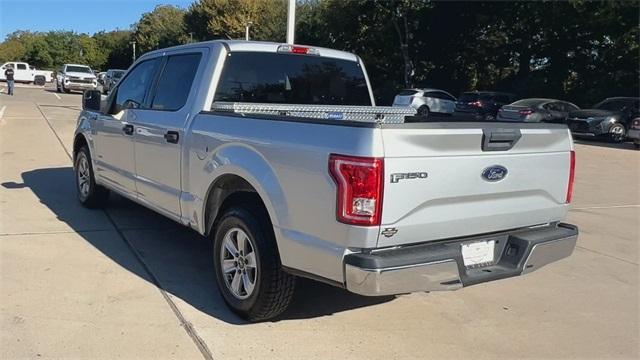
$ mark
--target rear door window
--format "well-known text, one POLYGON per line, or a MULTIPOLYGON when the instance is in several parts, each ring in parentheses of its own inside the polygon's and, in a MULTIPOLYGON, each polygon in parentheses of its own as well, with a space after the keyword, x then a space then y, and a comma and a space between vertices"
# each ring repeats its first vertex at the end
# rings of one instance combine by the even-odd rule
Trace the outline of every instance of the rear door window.
POLYGON ((162 110, 175 111, 181 108, 185 105, 193 83, 202 55, 199 53, 188 54, 172 55, 168 57, 158 81, 154 97, 151 104, 151 108, 155 110, 162 110))
POLYGON ((25 64, 17 64, 17 69, 20 70, 26 70, 27 68, 25 64))
POLYGON ((439 91, 433 91, 425 94, 425 97, 430 97, 445 100, 455 101, 455 98, 454 98, 446 93, 439 91))
POLYGON ((354 61, 309 55, 256 52, 233 52, 226 59, 214 101, 263 103, 338 105, 354 105, 371 106, 371 101, 364 73, 360 65, 354 61))
POLYGON ((418 91, 414 90, 403 90, 398 93, 398 96, 409 96, 414 95, 418 93, 418 91))

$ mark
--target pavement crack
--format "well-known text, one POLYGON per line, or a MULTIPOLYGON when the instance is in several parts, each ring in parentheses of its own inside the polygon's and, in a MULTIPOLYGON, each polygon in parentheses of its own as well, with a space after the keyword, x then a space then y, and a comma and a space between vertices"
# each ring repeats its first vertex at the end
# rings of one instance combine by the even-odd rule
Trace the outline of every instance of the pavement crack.
POLYGON ((582 246, 576 245, 576 248, 578 248, 582 250, 600 255, 607 257, 624 262, 633 265, 638 266, 639 264, 638 263, 627 260, 611 255, 587 248, 586 248, 582 246))
MULTIPOLYGON (((156 286, 176 317, 181 325, 192 340, 202 355, 207 360, 213 360, 212 354, 204 341, 199 335, 191 323, 187 320, 163 287, 158 279, 148 266, 144 261, 141 255, 131 242, 127 239, 122 230, 118 227, 116 223, 109 213, 104 208, 103 211, 105 215, 119 236, 140 264, 152 283, 156 286)), ((38 104, 34 103, 54 135, 58 140, 68 157, 73 163, 73 157, 67 149, 50 122, 38 104)))

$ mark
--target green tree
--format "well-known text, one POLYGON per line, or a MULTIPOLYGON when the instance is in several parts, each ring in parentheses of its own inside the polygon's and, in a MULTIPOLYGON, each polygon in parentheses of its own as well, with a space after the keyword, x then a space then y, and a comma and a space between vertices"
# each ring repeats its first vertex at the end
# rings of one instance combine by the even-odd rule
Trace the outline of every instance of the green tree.
POLYGON ((132 62, 132 48, 130 44, 133 34, 131 31, 125 30, 115 30, 117 31, 104 32, 104 31, 96 33, 93 37, 96 41, 99 47, 106 50, 107 56, 103 69, 127 69, 132 62))
POLYGON ((134 33, 133 37, 137 44, 141 54, 151 50, 168 47, 185 43, 190 39, 185 31, 185 26, 184 21, 185 11, 177 7, 169 5, 159 5, 151 12, 143 14, 140 20, 134 26, 134 33))
POLYGON ((252 40, 260 40, 281 42, 285 40, 286 26, 286 4, 284 0, 199 0, 191 5, 188 10, 185 19, 187 31, 192 32, 197 39, 202 40, 227 39, 243 39, 245 35, 245 26, 251 21, 250 36, 252 40))

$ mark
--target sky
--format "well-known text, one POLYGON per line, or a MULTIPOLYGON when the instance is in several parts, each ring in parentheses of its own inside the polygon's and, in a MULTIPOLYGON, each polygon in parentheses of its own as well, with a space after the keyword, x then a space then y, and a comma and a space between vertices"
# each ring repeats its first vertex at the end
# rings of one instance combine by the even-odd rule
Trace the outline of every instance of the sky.
POLYGON ((155 6, 162 4, 170 4, 186 8, 195 0, 0 0, 0 41, 4 40, 7 35, 17 30, 43 31, 58 30, 70 30, 75 32, 92 34, 102 30, 128 29, 139 19, 142 14, 153 10, 155 6))

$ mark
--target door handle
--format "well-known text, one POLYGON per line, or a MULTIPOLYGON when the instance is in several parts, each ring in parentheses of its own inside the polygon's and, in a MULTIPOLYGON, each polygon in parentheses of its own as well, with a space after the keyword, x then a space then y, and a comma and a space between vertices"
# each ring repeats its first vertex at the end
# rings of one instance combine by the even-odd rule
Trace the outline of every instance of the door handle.
POLYGON ((123 126, 122 131, 123 131, 125 135, 132 135, 134 131, 134 126, 130 124, 127 124, 123 126))
POLYGON ((179 133, 176 131, 167 131, 164 136, 165 140, 169 143, 173 143, 174 144, 178 143, 179 139, 179 133))

